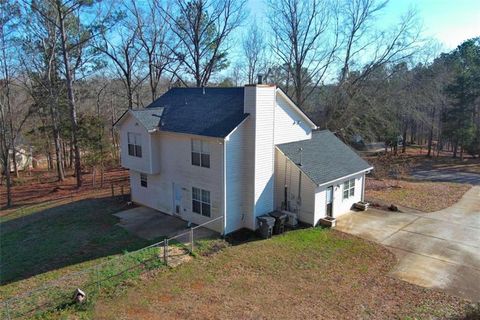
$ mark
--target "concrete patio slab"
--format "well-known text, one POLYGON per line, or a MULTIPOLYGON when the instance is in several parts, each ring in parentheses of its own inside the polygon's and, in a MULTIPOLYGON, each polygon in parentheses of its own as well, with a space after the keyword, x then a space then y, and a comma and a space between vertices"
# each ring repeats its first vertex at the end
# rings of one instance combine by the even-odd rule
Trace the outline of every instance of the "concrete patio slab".
MULTIPOLYGON (((177 217, 163 213, 147 207, 138 207, 116 213, 113 215, 121 219, 117 225, 125 229, 129 232, 139 237, 147 240, 151 240, 165 237, 169 238, 191 230, 187 226, 187 222, 177 217)), ((194 230, 195 239, 200 239, 214 237, 219 237, 218 233, 209 229, 201 227, 194 230)), ((185 239, 179 239, 179 241, 188 240, 186 236, 185 239)))

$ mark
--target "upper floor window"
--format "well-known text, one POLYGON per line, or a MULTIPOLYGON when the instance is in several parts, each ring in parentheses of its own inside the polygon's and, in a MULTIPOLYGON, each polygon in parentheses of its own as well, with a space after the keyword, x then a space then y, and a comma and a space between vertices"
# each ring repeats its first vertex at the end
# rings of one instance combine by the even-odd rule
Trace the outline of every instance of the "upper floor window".
POLYGON ((192 211, 207 217, 210 217, 211 213, 210 191, 205 190, 198 188, 193 187, 192 190, 192 211))
POLYGON ((343 199, 347 199, 354 196, 355 188, 355 179, 352 179, 345 181, 343 187, 343 199))
POLYGON ((128 132, 127 134, 128 138, 128 155, 138 157, 142 158, 142 155, 141 134, 137 133, 128 132))
POLYGON ((199 166, 207 168, 210 168, 210 151, 208 142, 200 140, 196 140, 192 139, 191 148, 191 157, 192 165, 199 166))

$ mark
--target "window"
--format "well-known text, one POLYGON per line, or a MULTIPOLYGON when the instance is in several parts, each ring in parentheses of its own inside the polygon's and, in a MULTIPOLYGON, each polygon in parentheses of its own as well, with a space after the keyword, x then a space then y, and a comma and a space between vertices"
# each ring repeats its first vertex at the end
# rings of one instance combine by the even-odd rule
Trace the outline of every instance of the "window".
POLYGON ((355 179, 350 179, 352 180, 345 181, 343 185, 343 199, 347 199, 354 196, 355 186, 355 179))
POLYGON ((193 187, 192 190, 192 211, 207 217, 210 217, 211 213, 210 191, 208 191, 201 189, 193 187))
POLYGON ((191 147, 191 157, 192 165, 199 166, 207 168, 210 168, 210 153, 209 146, 208 142, 199 140, 192 140, 191 147))
POLYGON ((141 134, 128 132, 127 134, 128 140, 128 155, 142 158, 141 134))
POLYGON ((147 175, 142 173, 140 175, 140 184, 141 186, 146 188, 148 186, 148 182, 147 175))

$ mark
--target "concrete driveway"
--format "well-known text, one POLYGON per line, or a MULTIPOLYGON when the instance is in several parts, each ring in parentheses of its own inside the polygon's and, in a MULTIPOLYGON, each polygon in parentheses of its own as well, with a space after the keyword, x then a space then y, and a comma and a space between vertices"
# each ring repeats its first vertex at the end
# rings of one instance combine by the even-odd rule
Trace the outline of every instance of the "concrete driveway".
POLYGON ((458 203, 449 208, 433 213, 406 213, 388 212, 372 209, 366 212, 355 212, 344 215, 337 219, 337 230, 356 235, 382 244, 390 249, 400 260, 390 273, 397 278, 422 286, 442 289, 450 293, 480 302, 480 185, 469 190, 458 203))

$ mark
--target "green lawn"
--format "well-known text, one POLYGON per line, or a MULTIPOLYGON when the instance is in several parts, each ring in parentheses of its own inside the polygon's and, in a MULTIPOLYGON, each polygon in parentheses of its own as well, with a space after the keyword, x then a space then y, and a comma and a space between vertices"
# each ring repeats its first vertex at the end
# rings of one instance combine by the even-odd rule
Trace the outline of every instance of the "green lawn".
MULTIPOLYGON (((0 264, 0 299, 4 300, 15 295, 40 287, 46 283, 50 283, 60 280, 48 293, 56 298, 60 291, 68 288, 70 295, 71 287, 93 280, 91 272, 84 274, 75 273, 106 261, 125 252, 142 248, 153 242, 141 239, 128 233, 123 229, 115 225, 119 220, 111 214, 125 208, 125 201, 115 198, 108 198, 86 199, 70 203, 52 206, 47 203, 34 209, 14 212, 15 218, 5 217, 0 224, 1 259, 0 264)), ((121 261, 121 265, 137 263, 147 255, 153 255, 153 252, 142 252, 121 261)), ((113 262, 101 269, 100 274, 92 275, 105 277, 116 272, 118 262, 113 262)), ((30 301, 39 304, 37 300, 30 301)), ((45 295, 41 290, 39 294, 45 295)))

